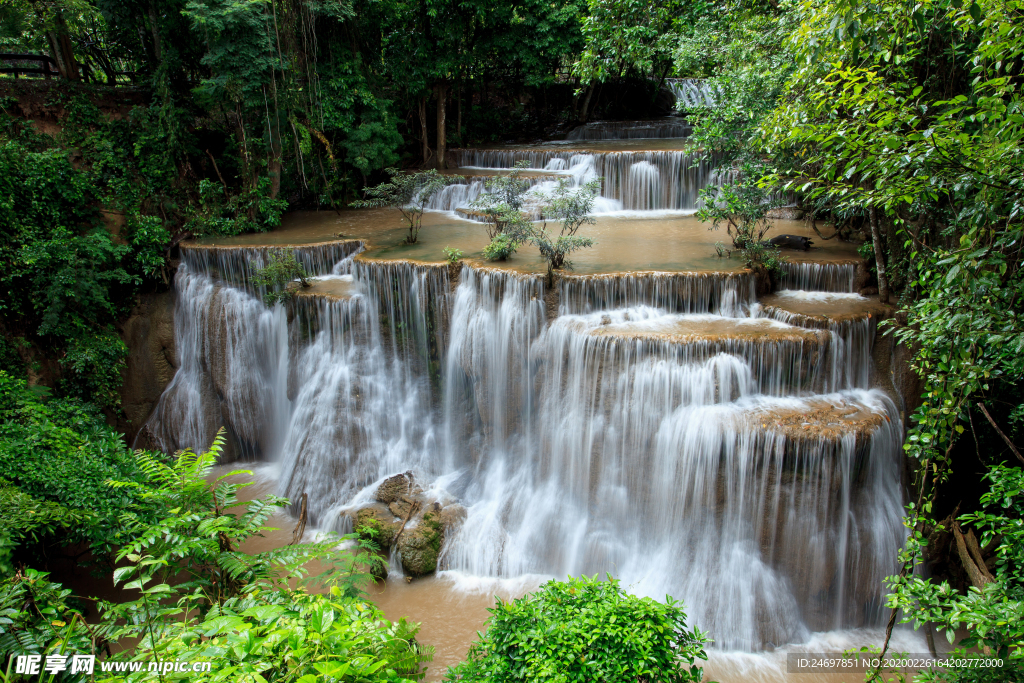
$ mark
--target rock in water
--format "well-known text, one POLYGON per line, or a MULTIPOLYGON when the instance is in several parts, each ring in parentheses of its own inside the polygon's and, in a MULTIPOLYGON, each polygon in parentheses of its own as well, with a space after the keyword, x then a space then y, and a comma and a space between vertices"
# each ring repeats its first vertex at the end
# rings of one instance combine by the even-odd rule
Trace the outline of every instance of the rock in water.
POLYGON ((411 476, 407 473, 391 476, 380 484, 375 494, 375 499, 383 503, 387 504, 395 502, 402 496, 409 493, 411 485, 411 476))
POLYGON ((812 240, 806 237, 793 235, 783 234, 772 238, 766 242, 770 245, 781 248, 786 248, 806 251, 813 245, 812 240))
POLYGON ((412 528, 406 527, 399 538, 398 545, 404 571, 410 576, 421 576, 434 572, 437 567, 437 562, 443 541, 443 527, 438 514, 432 511, 426 513, 416 526, 412 528))
POLYGON ((395 519, 395 517, 386 506, 380 503, 376 503, 357 511, 353 527, 362 538, 374 540, 382 550, 387 550, 393 542, 394 538, 401 526, 401 521, 395 519), (376 530, 376 534, 369 530, 376 530))

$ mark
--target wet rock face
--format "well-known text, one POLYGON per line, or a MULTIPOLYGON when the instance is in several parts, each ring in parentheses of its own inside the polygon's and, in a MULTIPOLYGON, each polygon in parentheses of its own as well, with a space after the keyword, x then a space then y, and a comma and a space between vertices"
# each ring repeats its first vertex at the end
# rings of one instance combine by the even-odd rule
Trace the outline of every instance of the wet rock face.
MULTIPOLYGON (((442 505, 438 501, 428 502, 417 487, 407 494, 403 494, 389 503, 377 502, 352 513, 354 530, 364 539, 373 539, 384 553, 396 545, 400 553, 403 570, 409 578, 427 575, 437 570, 438 562, 445 538, 452 537, 466 517, 466 508, 457 504, 442 505)), ((385 496, 399 488, 404 480, 407 486, 412 476, 404 474, 391 477, 381 484, 377 491, 383 490, 385 496)))
POLYGON ((353 527, 362 538, 374 540, 382 550, 387 550, 392 544, 396 535, 401 527, 401 523, 383 503, 376 503, 357 511, 353 527))
POLYGON ((437 567, 437 562, 444 538, 444 528, 440 520, 440 514, 434 510, 430 510, 424 514, 415 527, 404 529, 398 541, 398 548, 401 554, 403 570, 410 576, 421 576, 434 572, 437 567))
POLYGON ((118 427, 125 432, 127 441, 131 444, 150 415, 164 390, 173 378, 179 366, 176 355, 174 325, 174 292, 142 295, 122 329, 122 336, 129 350, 120 393, 126 422, 118 427))
POLYGON ((411 476, 407 473, 403 473, 387 478, 378 488, 375 494, 375 499, 380 502, 386 504, 390 504, 395 502, 402 496, 410 492, 411 482, 411 476))

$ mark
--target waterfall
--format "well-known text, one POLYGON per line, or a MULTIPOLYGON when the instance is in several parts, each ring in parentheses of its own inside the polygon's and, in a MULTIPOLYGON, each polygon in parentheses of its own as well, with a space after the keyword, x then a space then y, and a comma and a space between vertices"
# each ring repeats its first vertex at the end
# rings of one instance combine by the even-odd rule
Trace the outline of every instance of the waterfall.
POLYGON ((688 110, 704 107, 715 107, 717 100, 717 95, 711 86, 705 81, 698 79, 666 79, 667 84, 677 99, 677 109, 688 110))
POLYGON ((377 483, 392 474, 411 471, 417 481, 466 506, 465 521, 446 536, 439 564, 442 570, 484 577, 612 573, 638 594, 684 599, 693 624, 710 631, 717 647, 755 650, 805 639, 813 631, 879 624, 884 609, 882 577, 892 573, 903 532, 899 463, 900 423, 895 405, 879 391, 866 389, 872 328, 853 321, 847 328, 757 305, 749 273, 644 273, 561 277, 554 292, 546 290, 544 277, 464 266, 453 288, 447 266, 354 258, 355 248, 311 245, 303 253, 321 277, 346 280, 344 294, 304 291, 288 304, 267 308, 245 281, 243 264, 256 257, 247 250, 186 250, 175 282, 178 299, 175 321, 181 367, 147 425, 146 432, 163 449, 204 448, 222 423, 241 455, 277 461, 281 493, 295 499, 307 492, 312 523, 322 528, 350 529, 347 512, 368 501, 377 483))
POLYGON ((627 179, 623 188, 623 195, 631 198, 629 207, 638 210, 650 210, 662 206, 661 191, 662 187, 660 171, 657 166, 647 161, 640 161, 630 166, 627 179))
POLYGON ((856 265, 852 263, 798 263, 786 262, 781 265, 784 272, 779 282, 780 289, 842 292, 853 292, 854 283, 856 272, 856 265))
POLYGON ((461 167, 502 169, 510 168, 520 161, 528 161, 532 169, 571 170, 579 182, 598 177, 603 177, 601 195, 604 199, 618 202, 618 206, 596 207, 598 212, 620 209, 633 210, 695 210, 698 206, 698 192, 710 183, 719 182, 713 171, 717 163, 714 159, 706 159, 700 154, 680 150, 662 151, 581 152, 544 149, 497 150, 467 149, 456 152, 461 167))
POLYGON ((609 275, 571 276, 559 278, 560 314, 585 313, 598 310, 645 305, 681 313, 715 313, 726 316, 740 316, 743 306, 748 306, 756 301, 754 278, 750 273, 674 273, 651 272, 609 275))
POLYGON ((643 340, 593 334, 603 326, 657 320, 672 315, 643 308, 561 316, 541 329, 539 281, 504 276, 501 284, 470 274, 460 283, 452 316, 451 348, 464 351, 449 358, 449 377, 458 376, 456 412, 472 414, 455 429, 467 484, 460 492, 469 514, 457 537, 445 546, 445 561, 450 569, 477 575, 511 577, 526 573, 570 574, 612 572, 642 594, 683 598, 697 624, 710 629, 719 646, 752 650, 805 637, 809 630, 877 623, 883 609, 882 577, 894 567, 894 550, 902 539, 900 482, 897 457, 900 432, 895 405, 880 393, 855 390, 812 396, 806 389, 835 390, 827 385, 841 377, 830 365, 843 366, 842 347, 828 349, 829 334, 822 333, 824 349, 807 348, 798 338, 742 343, 724 339, 643 340), (506 333, 513 320, 521 326, 506 333))

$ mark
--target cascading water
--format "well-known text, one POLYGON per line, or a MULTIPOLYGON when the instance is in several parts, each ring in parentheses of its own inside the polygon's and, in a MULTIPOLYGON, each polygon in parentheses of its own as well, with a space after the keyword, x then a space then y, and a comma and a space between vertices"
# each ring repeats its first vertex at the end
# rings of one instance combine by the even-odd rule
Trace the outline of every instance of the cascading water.
POLYGON ((598 177, 602 178, 601 197, 609 202, 595 207, 596 214, 620 210, 696 210, 698 206, 698 192, 709 184, 719 182, 718 174, 713 172, 717 161, 705 159, 702 155, 679 150, 665 151, 578 152, 545 149, 495 150, 466 149, 456 152, 460 167, 502 169, 512 168, 518 161, 528 161, 530 169, 569 170, 576 184, 598 177))
POLYGON ((705 82, 699 79, 667 79, 666 83, 676 97, 677 109, 688 110, 704 107, 715 107, 718 99, 717 93, 705 82))
POLYGON ((853 292, 854 283, 856 274, 856 265, 852 263, 797 263, 787 262, 782 264, 783 274, 779 282, 779 288, 785 290, 829 291, 833 292, 853 292))
POLYGON ((301 293, 290 306, 267 309, 237 274, 241 256, 207 253, 201 263, 188 250, 176 280, 180 369, 150 421, 148 431, 163 448, 203 447, 222 423, 245 454, 278 460, 284 496, 308 494, 310 515, 320 527, 349 528, 348 514, 386 476, 412 470, 417 480, 466 506, 465 521, 446 536, 440 568, 483 578, 611 572, 638 593, 683 599, 695 624, 710 631, 718 647, 751 650, 803 639, 812 631, 877 624, 882 610, 882 577, 891 573, 903 532, 898 447, 901 436, 896 409, 882 393, 868 390, 860 354, 867 339, 756 308, 752 277, 743 274, 667 273, 566 277, 549 293, 540 277, 464 267, 453 291, 446 266, 343 258, 341 265, 318 268, 350 283, 344 296, 301 293))

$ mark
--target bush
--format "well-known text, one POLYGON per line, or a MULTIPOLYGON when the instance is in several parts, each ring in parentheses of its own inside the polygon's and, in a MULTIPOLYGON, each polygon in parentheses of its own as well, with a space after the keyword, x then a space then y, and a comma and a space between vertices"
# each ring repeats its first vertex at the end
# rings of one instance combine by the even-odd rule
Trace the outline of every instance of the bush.
MULTIPOLYGON (((61 524, 46 528, 55 532, 59 526, 65 530, 56 537, 45 540, 62 544, 89 542, 95 552, 106 552, 122 539, 118 516, 137 500, 133 491, 111 489, 105 482, 110 479, 143 480, 136 465, 136 457, 115 430, 109 427, 94 408, 76 399, 45 399, 28 388, 25 382, 0 371, 0 476, 27 497, 22 498, 9 491, 11 504, 26 514, 40 506, 46 507, 48 517, 75 519, 76 524, 61 524), (62 509, 56 512, 53 505, 62 509)), ((42 540, 42 533, 26 534, 22 527, 12 529, 7 543, 16 547, 24 539, 42 540)), ((14 519, 15 511, 9 508, 4 514, 14 519)))
POLYGON ((483 254, 486 259, 493 261, 500 261, 508 259, 513 254, 523 242, 512 235, 503 232, 495 235, 489 244, 484 247, 483 254))
POLYGON ((544 210, 544 219, 551 218, 562 223, 559 234, 554 237, 548 233, 546 219, 542 227, 532 230, 532 240, 548 263, 548 282, 551 287, 554 269, 572 268, 571 262, 567 260, 568 254, 581 249, 592 247, 594 243, 592 239, 575 235, 581 226, 585 224, 593 225, 596 221, 591 214, 595 198, 600 190, 600 180, 593 180, 574 192, 566 180, 560 179, 554 192, 544 210))
POLYGON ((266 305, 270 306, 288 299, 292 293, 286 288, 289 283, 297 280, 302 287, 310 287, 314 281, 301 263, 297 261, 293 248, 269 252, 267 265, 261 266, 256 262, 250 263, 252 285, 266 290, 263 295, 263 299, 266 305))
MULTIPOLYGON (((423 678, 422 664, 432 659, 433 648, 416 643, 415 637, 420 626, 405 621, 389 622, 372 604, 356 599, 342 597, 335 587, 329 595, 316 595, 284 589, 260 590, 229 600, 210 611, 204 619, 189 619, 182 623, 177 622, 153 642, 146 638, 134 650, 116 655, 114 659, 135 661, 174 660, 189 662, 215 661, 209 673, 169 673, 162 677, 167 680, 186 680, 210 683, 234 683, 238 681, 263 681, 267 683, 314 683, 321 681, 372 683, 415 681, 423 678)), ((127 676, 107 673, 100 681, 142 680, 139 674, 127 676)))
POLYGON ((534 593, 510 602, 499 601, 488 620, 486 633, 470 647, 467 661, 448 669, 446 681, 502 683, 544 681, 574 682, 611 681, 701 681, 702 669, 694 665, 697 659, 706 660, 704 632, 687 629, 682 605, 668 597, 664 603, 627 594, 615 579, 571 578, 566 582, 550 581, 534 593))

